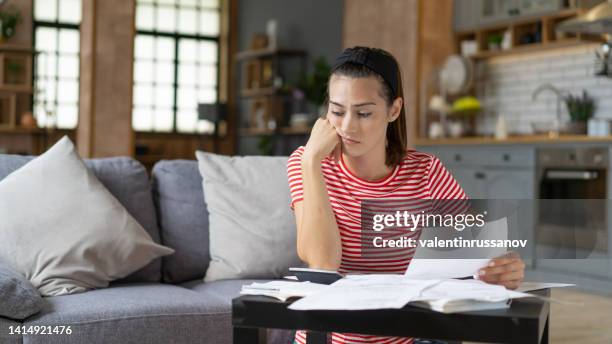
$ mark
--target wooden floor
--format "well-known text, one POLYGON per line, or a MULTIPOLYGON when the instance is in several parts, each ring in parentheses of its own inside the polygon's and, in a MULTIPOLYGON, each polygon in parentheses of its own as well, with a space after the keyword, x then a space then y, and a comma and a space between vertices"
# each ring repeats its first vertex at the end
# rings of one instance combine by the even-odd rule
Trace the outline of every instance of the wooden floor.
POLYGON ((550 344, 612 344, 612 294, 606 296, 578 291, 574 289, 566 288, 558 288, 552 290, 552 298, 574 303, 574 304, 551 303, 551 309, 550 344))
MULTIPOLYGON (((584 292, 569 288, 557 288, 552 290, 551 297, 557 300, 563 301, 568 303, 559 303, 555 302, 551 303, 551 322, 549 344, 612 344, 612 293, 608 296, 584 292)), ((484 343, 464 342, 461 344, 482 344, 484 343)))

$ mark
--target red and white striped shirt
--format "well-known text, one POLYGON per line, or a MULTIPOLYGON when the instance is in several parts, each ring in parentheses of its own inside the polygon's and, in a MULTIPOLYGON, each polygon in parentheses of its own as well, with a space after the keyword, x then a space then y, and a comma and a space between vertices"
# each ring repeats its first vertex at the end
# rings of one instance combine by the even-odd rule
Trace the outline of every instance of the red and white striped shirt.
MULTIPOLYGON (((438 204, 435 200, 448 199, 467 199, 466 195, 458 183, 435 156, 409 149, 401 162, 388 176, 378 181, 367 181, 358 177, 349 171, 341 157, 337 162, 330 158, 325 158, 322 162, 322 170, 330 201, 341 236, 342 248, 342 256, 339 273, 391 273, 404 274, 414 254, 415 248, 398 248, 393 251, 385 250, 385 254, 378 257, 374 255, 362 255, 361 218, 361 201, 366 200, 385 200, 390 199, 413 200, 431 200, 428 211, 434 211, 438 204)), ((295 203, 303 200, 303 193, 301 163, 304 145, 292 152, 287 164, 288 178, 292 199, 291 208, 295 203)), ((332 344, 349 343, 413 343, 412 338, 381 337, 365 335, 332 333, 332 344)), ((295 338, 297 343, 302 344, 306 342, 305 332, 298 331, 295 338)), ((412 234, 417 237, 420 233, 416 231, 412 234)))

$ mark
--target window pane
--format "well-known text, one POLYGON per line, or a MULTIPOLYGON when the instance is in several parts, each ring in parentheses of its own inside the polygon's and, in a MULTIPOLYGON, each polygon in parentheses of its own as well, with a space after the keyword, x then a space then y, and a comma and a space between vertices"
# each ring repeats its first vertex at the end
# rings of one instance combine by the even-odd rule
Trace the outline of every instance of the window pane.
POLYGON ((38 98, 37 102, 39 102, 45 105, 54 104, 56 101, 56 80, 48 78, 40 80, 37 98, 38 98))
POLYGON ((162 6, 158 6, 157 9, 156 23, 155 24, 157 30, 167 32, 174 32, 176 29, 175 21, 176 23, 176 15, 174 7, 162 6))
POLYGON ((79 32, 75 30, 60 29, 59 34, 59 44, 60 50, 64 53, 79 54, 79 32))
POLYGON ((198 96, 198 102, 201 103, 215 103, 217 99, 217 93, 215 88, 202 88, 204 89, 199 89, 198 96))
POLYGON ((178 2, 180 5, 181 0, 161 0, 157 0, 157 3, 160 5, 166 5, 173 6, 178 2))
POLYGON ((55 61, 55 55, 50 55, 43 53, 39 53, 36 58, 37 63, 35 73, 36 78, 51 76, 55 76, 55 67, 54 69, 55 63, 52 61, 55 61))
POLYGON ((197 13, 195 9, 191 8, 183 8, 179 10, 179 19, 178 32, 186 34, 195 34, 197 30, 197 13))
POLYGON ((46 55, 45 58, 47 60, 45 74, 46 72, 47 77, 56 77, 57 75, 58 66, 57 61, 57 56, 55 55, 46 55))
POLYGON ((200 13, 200 20, 199 24, 200 28, 200 34, 204 35, 215 36, 219 34, 219 24, 220 26, 219 17, 219 11, 202 10, 200 13))
POLYGON ((64 105, 58 105, 57 110, 57 128, 72 128, 76 127, 78 119, 78 109, 76 104, 68 104, 64 105))
POLYGON ((60 80, 58 84, 58 103, 78 103, 78 82, 72 81, 60 80))
POLYGON ((60 76, 64 78, 68 78, 77 79, 79 78, 79 58, 76 56, 60 56, 59 63, 61 67, 59 71, 60 76))
POLYGON ((151 109, 142 107, 138 107, 133 110, 132 125, 134 130, 145 131, 149 131, 153 129, 153 113, 151 109))
POLYGON ((184 110, 177 113, 177 131, 182 132, 194 132, 197 124, 197 114, 195 110, 184 110))
POLYGON ((174 61, 174 40, 170 38, 156 38, 156 48, 155 57, 157 60, 170 61, 174 61))
POLYGON ((133 98, 134 105, 138 107, 139 106, 148 106, 152 105, 153 101, 153 88, 149 85, 136 84, 134 88, 133 98))
MULTIPOLYGON (((76 24, 80 23, 81 19, 81 0, 59 0, 59 21, 65 23, 72 23, 76 24)), ((37 2, 41 2, 41 0, 37 0, 37 2)))
POLYGON ((51 21, 55 21, 57 18, 57 0, 34 0, 34 20, 51 21))
POLYGON ((197 90, 194 88, 183 87, 179 89, 177 96, 178 108, 182 110, 187 109, 191 109, 195 111, 197 108, 197 90))
POLYGON ((168 84, 172 84, 174 79, 174 65, 170 63, 157 63, 155 67, 155 79, 156 83, 168 84))
POLYGON ((197 60, 198 50, 197 40, 187 39, 181 39, 179 42, 179 60, 182 64, 182 62, 194 62, 197 60))
POLYGON ((54 52, 57 48, 57 29, 40 27, 36 29, 36 50, 46 52, 54 52))
POLYGON ((142 30, 152 30, 154 27, 154 20, 155 16, 154 7, 149 5, 139 3, 136 7, 136 28, 142 30))
POLYGON ((135 42, 135 58, 137 59, 141 58, 152 59, 154 54, 154 38, 149 36, 143 35, 136 35, 135 42))
POLYGON ((201 63, 210 64, 215 63, 216 65, 218 58, 218 44, 215 42, 211 42, 203 41, 205 42, 200 42, 199 47, 199 52, 198 61, 201 63))
POLYGON ((154 125, 155 131, 172 131, 173 116, 172 111, 169 107, 164 109, 155 109, 154 125))
POLYGON ((219 8, 219 0, 200 0, 200 6, 204 8, 219 8))
POLYGON ((188 64, 184 63, 179 66, 179 78, 178 83, 183 86, 186 85, 196 85, 197 75, 197 70, 195 66, 195 65, 188 64))
POLYGON ((217 70, 216 65, 206 66, 208 65, 200 65, 199 69, 198 78, 198 85, 201 86, 214 87, 217 83, 217 70))
POLYGON ((171 108, 173 104, 173 88, 170 86, 157 86, 154 94, 155 100, 155 104, 156 108, 171 108))
POLYGON ((136 61, 134 67, 134 81, 138 83, 153 83, 153 63, 149 61, 136 61))

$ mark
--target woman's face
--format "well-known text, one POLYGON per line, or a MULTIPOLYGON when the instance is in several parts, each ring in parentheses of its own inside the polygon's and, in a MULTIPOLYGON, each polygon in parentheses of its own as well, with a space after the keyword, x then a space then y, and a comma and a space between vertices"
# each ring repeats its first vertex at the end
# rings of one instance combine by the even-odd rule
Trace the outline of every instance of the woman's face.
POLYGON ((382 86, 376 77, 360 77, 356 78, 338 75, 332 75, 329 82, 329 103, 327 118, 336 129, 342 140, 342 152, 351 157, 362 157, 369 154, 385 154, 386 131, 389 124, 399 116, 402 104, 402 99, 397 97, 392 106, 388 106, 382 95, 382 86))

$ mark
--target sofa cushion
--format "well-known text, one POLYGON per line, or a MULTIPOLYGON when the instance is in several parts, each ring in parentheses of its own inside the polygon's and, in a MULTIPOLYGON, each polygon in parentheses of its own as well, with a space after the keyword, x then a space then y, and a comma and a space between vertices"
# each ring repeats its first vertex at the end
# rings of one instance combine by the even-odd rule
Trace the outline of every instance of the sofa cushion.
POLYGON ((24 276, 19 273, 7 262, 0 258, 0 315, 8 318, 20 320, 24 319, 40 311, 42 307, 43 301, 38 291, 24 276))
MULTIPOLYGON (((211 298, 220 299, 227 307, 231 307, 231 300, 236 297, 240 296, 239 292, 240 292, 242 286, 255 282, 264 283, 272 280, 251 279, 231 280, 223 280, 211 282, 204 282, 199 279, 198 280, 187 282, 180 285, 202 295, 207 298, 211 298)), ((267 329, 266 333, 268 344, 292 344, 295 336, 295 331, 291 330, 275 329, 267 329)))
POLYGON ((65 136, 46 152, 0 181, 0 257, 5 259, 29 279, 42 295, 59 295, 80 292, 90 289, 107 287, 109 282, 124 277, 146 265, 154 259, 172 253, 171 249, 154 243, 149 235, 83 163, 70 140, 65 136))
POLYGON ((79 294, 46 298, 46 305, 39 314, 29 318, 23 325, 62 325, 71 326, 72 335, 36 336, 24 335, 24 342, 31 343, 60 344, 81 343, 175 343, 231 343, 231 310, 223 300, 215 297, 205 297, 191 290, 177 286, 163 284, 136 283, 116 285, 105 289, 95 290, 79 294))
POLYGON ((0 317, 0 343, 5 344, 22 344, 22 334, 11 334, 10 329, 11 325, 13 327, 22 325, 22 323, 6 318, 0 317))
POLYGON ((197 162, 193 160, 178 160, 162 161, 155 164, 152 173, 153 195, 156 206, 161 234, 163 244, 174 249, 175 253, 169 256, 163 257, 163 281, 169 283, 178 283, 192 280, 203 277, 210 261, 209 250, 208 214, 204 201, 202 187, 202 179, 198 170, 197 162))
POLYGON ((286 172, 287 157, 262 157, 258 156, 232 157, 213 154, 197 151, 196 154, 203 179, 203 190, 210 221, 210 250, 211 260, 205 276, 206 282, 224 279, 259 278, 280 278, 292 266, 298 266, 302 264, 297 255, 295 219, 289 207, 290 195, 286 172))
MULTIPOLYGON (((151 192, 150 184, 146 170, 140 163, 133 159, 125 157, 108 158, 85 160, 85 164, 95 175, 99 180, 117 199, 134 218, 148 233, 156 243, 160 243, 160 237, 151 192)), ((156 282, 161 280, 161 259, 157 258, 144 267, 124 278, 115 282, 156 282)), ((15 155, 0 155, 0 180, 21 167, 34 158, 15 155)))

